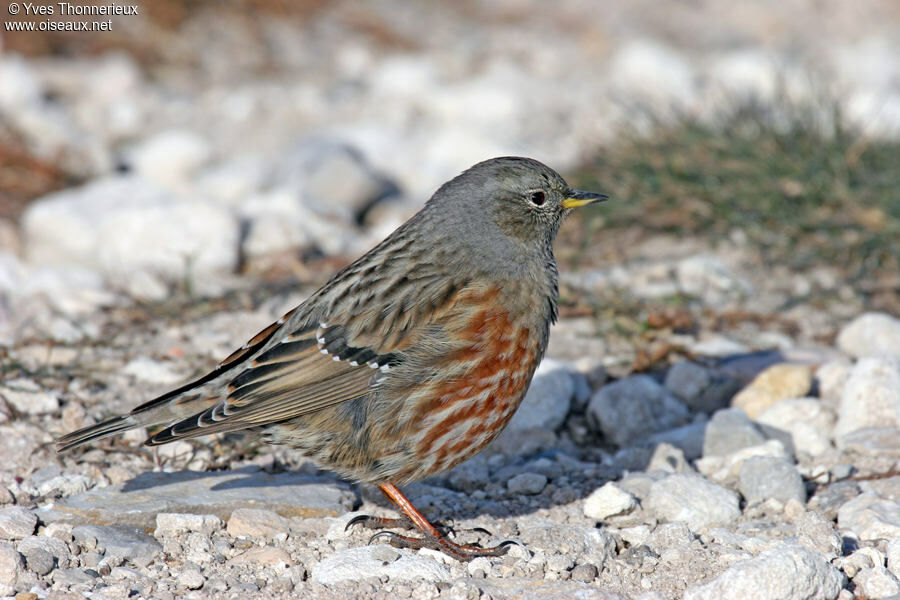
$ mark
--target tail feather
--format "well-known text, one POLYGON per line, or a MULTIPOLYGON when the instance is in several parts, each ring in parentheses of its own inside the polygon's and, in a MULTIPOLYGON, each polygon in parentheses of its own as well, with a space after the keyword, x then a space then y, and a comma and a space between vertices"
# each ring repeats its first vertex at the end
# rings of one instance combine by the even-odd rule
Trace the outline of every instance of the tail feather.
POLYGON ((138 427, 142 424, 138 422, 130 415, 121 415, 106 420, 102 422, 70 433, 61 437, 56 440, 56 449, 59 454, 99 439, 103 438, 138 427))

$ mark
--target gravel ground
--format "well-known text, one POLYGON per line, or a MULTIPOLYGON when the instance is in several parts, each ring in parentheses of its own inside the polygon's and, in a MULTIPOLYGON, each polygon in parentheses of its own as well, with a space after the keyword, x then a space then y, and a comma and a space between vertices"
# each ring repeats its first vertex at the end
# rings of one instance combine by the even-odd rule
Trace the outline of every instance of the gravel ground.
MULTIPOLYGON (((483 453, 453 470, 405 489, 422 512, 451 526, 459 540, 486 544, 517 538, 508 555, 459 563, 438 553, 366 544, 373 532, 345 526, 356 514, 395 515, 376 489, 343 482, 292 452, 236 434, 181 442, 150 451, 137 431, 58 457, 54 437, 129 408, 201 372, 310 293, 333 272, 403 221, 439 183, 478 160, 507 152, 532 155, 562 170, 580 165, 625 122, 647 132, 676 113, 709 119, 733 101, 816 100, 818 80, 830 82, 851 122, 885 138, 900 132, 897 8, 892 3, 784 2, 774 5, 619 3, 468 3, 412 5, 386 1, 364 5, 336 1, 296 15, 248 17, 205 8, 169 30, 146 18, 116 21, 118 45, 76 58, 0 53, 0 111, 0 140, 26 149, 29 181, 50 172, 54 193, 16 196, 12 168, 0 218, 0 595, 34 598, 551 598, 741 600, 888 598, 900 596, 900 330, 897 315, 867 311, 867 293, 846 272, 826 265, 800 272, 765 263, 738 231, 723 240, 594 231, 589 262, 562 261, 562 316, 528 396, 507 431, 483 453)), ((559 256, 573 256, 564 230, 559 256)))

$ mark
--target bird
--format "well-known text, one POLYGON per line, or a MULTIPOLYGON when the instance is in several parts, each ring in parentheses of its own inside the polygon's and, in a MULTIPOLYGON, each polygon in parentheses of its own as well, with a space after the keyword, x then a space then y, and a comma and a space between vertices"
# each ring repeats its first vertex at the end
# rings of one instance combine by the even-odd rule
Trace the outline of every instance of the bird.
POLYGON ((398 487, 449 469, 478 453, 504 430, 521 403, 547 347, 551 325, 558 317, 558 270, 552 245, 563 220, 576 208, 608 199, 606 195, 572 189, 557 172, 535 159, 508 156, 481 161, 439 187, 423 208, 367 253, 338 272, 311 296, 246 342, 205 375, 120 415, 60 437, 55 444, 59 453, 134 428, 151 428, 146 445, 153 446, 209 434, 248 430, 260 434, 265 442, 293 447, 320 466, 352 481, 375 485, 406 515, 399 520, 364 516, 367 526, 402 525, 420 530, 422 538, 381 531, 393 547, 435 549, 461 561, 506 554, 509 543, 488 547, 458 544, 421 514, 398 487))

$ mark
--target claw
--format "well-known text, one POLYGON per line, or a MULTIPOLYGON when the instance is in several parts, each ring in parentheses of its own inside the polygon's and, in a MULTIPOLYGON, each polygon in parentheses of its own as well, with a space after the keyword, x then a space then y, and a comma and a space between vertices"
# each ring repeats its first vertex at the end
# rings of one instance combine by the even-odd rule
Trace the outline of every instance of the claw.
POLYGON ((497 547, 503 548, 514 545, 518 546, 525 551, 530 559, 533 555, 528 549, 522 541, 515 538, 508 538, 501 541, 497 544, 497 547))
POLYGON ((359 523, 364 522, 371 518, 369 515, 358 515, 353 518, 349 520, 345 527, 344 532, 346 532, 353 526, 359 523))
POLYGON ((366 545, 372 545, 375 540, 380 537, 385 537, 389 538, 389 543, 393 546, 393 541, 395 537, 399 537, 398 535, 392 532, 388 531, 380 531, 371 536, 366 545))

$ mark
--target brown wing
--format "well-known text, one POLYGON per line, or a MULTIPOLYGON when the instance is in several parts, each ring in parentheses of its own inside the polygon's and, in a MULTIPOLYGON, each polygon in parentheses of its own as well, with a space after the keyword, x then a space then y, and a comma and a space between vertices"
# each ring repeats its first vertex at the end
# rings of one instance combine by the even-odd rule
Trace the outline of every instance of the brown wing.
POLYGON ((299 330, 278 340, 272 338, 260 354, 248 362, 227 385, 225 399, 164 429, 148 440, 148 445, 157 445, 183 438, 256 427, 296 418, 324 408, 365 396, 390 377, 391 370, 402 366, 410 350, 425 337, 431 336, 462 286, 444 282, 441 286, 411 285, 407 278, 405 287, 419 292, 417 302, 393 289, 397 301, 385 303, 374 302, 365 307, 350 304, 348 310, 342 310, 339 302, 334 306, 339 312, 314 326, 299 330))

